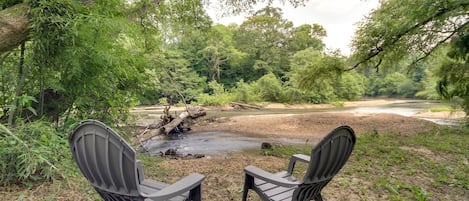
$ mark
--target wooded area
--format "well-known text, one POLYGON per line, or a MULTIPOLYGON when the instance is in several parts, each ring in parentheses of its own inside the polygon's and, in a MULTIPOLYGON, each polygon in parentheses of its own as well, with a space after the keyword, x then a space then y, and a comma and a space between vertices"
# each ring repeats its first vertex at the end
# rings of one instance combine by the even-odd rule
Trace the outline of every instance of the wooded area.
MULTIPOLYGON (((6 160, 5 169, 16 169, 21 172, 5 175, 1 183, 9 183, 35 176, 38 170, 45 176, 54 171, 44 167, 44 161, 58 162, 61 156, 55 155, 66 149, 66 133, 72 125, 84 119, 98 119, 111 125, 117 125, 129 119, 129 109, 137 105, 186 105, 226 105, 230 103, 249 108, 255 102, 305 103, 338 103, 348 100, 356 100, 364 96, 381 96, 449 100, 469 113, 469 3, 465 0, 434 1, 430 0, 385 0, 360 23, 353 40, 352 55, 344 55, 337 50, 326 49, 323 40, 328 32, 319 24, 307 24, 296 26, 284 17, 281 9, 272 6, 273 0, 225 0, 217 2, 224 6, 224 14, 252 11, 242 24, 215 25, 204 9, 212 1, 142 0, 129 1, 57 0, 7 0, 0 2, 0 97, 0 146, 9 147, 0 152, 1 158, 6 160), (31 161, 35 152, 45 155, 35 161, 15 162, 17 150, 31 161), (16 144, 16 139, 24 139, 34 151, 25 153, 23 145, 16 144), (267 5, 257 10, 252 9, 259 2, 267 5)), ((301 6, 305 0, 281 1, 296 6, 301 6)))

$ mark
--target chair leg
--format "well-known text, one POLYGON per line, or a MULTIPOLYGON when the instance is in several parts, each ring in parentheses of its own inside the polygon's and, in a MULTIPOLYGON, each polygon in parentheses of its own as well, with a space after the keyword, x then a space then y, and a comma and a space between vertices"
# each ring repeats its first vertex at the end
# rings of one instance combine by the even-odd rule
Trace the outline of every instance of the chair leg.
POLYGON ((248 192, 251 187, 252 187, 254 180, 255 179, 251 176, 246 174, 245 177, 245 179, 243 191, 242 201, 246 201, 247 199, 248 192))
POLYGON ((191 190, 190 190, 188 199, 186 200, 193 201, 201 201, 201 185, 200 185, 196 187, 191 190))

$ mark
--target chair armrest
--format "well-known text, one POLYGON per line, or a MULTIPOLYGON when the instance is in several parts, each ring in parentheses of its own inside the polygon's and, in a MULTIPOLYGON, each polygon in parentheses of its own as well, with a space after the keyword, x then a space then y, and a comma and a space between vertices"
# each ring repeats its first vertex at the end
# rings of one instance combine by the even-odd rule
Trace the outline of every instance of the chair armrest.
POLYGON ((246 166, 244 170, 246 174, 251 176, 265 181, 277 185, 285 187, 294 187, 299 185, 301 183, 292 181, 282 178, 276 175, 265 171, 261 169, 254 166, 246 166))
POLYGON ((159 191, 155 193, 144 195, 143 196, 150 198, 155 198, 159 200, 167 200, 171 198, 182 194, 189 191, 194 188, 201 185, 202 182, 205 178, 205 176, 197 173, 193 173, 188 176, 185 177, 169 186, 165 187, 159 191))
POLYGON ((140 160, 136 160, 136 163, 137 175, 139 183, 140 183, 144 180, 144 176, 142 162, 140 160))
POLYGON ((295 154, 291 157, 287 171, 291 175, 295 166, 297 160, 298 161, 308 163, 310 162, 310 156, 302 154, 295 154))

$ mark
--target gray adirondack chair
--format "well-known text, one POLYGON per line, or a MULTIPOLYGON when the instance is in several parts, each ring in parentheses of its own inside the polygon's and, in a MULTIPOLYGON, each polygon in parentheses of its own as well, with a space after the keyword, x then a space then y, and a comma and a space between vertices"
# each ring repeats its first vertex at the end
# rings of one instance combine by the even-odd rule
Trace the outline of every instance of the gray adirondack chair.
POLYGON ((82 173, 94 188, 104 200, 109 201, 120 200, 118 201, 163 200, 188 200, 201 201, 201 183, 205 178, 203 175, 195 173, 183 178, 171 185, 164 183, 147 179, 144 179, 142 163, 136 159, 136 152, 132 147, 113 130, 101 122, 94 120, 86 120, 77 125, 70 134, 69 139, 69 143, 73 157, 82 173))
POLYGON ((253 190, 260 196, 262 200, 283 201, 302 201, 311 200, 322 201, 321 191, 345 164, 352 152, 356 139, 353 129, 348 126, 341 126, 336 128, 320 141, 312 151, 310 156, 300 154, 296 154, 292 156, 287 170, 278 173, 272 174, 254 166, 247 166, 245 169, 245 181, 242 201, 246 201, 249 189, 253 190), (308 169, 302 180, 295 179, 292 175, 293 170, 297 161, 308 163, 308 169))

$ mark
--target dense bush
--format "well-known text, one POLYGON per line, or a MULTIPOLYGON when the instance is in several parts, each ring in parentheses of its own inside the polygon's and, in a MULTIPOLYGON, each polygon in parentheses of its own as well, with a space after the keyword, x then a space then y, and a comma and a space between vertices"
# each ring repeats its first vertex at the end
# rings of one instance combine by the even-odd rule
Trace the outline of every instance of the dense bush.
POLYGON ((233 97, 231 94, 227 93, 225 93, 217 95, 211 95, 204 93, 205 94, 200 94, 198 97, 197 104, 206 105, 218 106, 227 104, 233 101, 233 97))
POLYGON ((258 101, 260 100, 260 97, 256 94, 254 93, 251 85, 246 83, 242 80, 236 83, 236 88, 234 88, 232 92, 234 96, 234 100, 237 101, 246 103, 258 101))
POLYGON ((64 158, 71 158, 64 155, 69 154, 66 137, 66 135, 57 131, 50 122, 36 121, 27 124, 21 125, 11 130, 0 124, 0 156, 0 185, 17 184, 21 184, 30 185, 34 182, 50 179, 59 173, 55 165, 64 158))
POLYGON ((408 77, 412 75, 408 75, 398 72, 388 73, 390 74, 373 73, 368 75, 368 82, 366 90, 366 94, 370 96, 383 96, 381 95, 392 97, 414 97, 419 90, 420 84, 414 81, 408 77))
POLYGON ((252 87, 256 95, 257 93, 263 101, 276 102, 285 102, 284 87, 282 86, 282 82, 272 73, 270 73, 265 75, 255 82, 252 87))
POLYGON ((340 78, 334 85, 334 92, 338 98, 338 99, 345 100, 356 100, 363 96, 365 92, 366 86, 365 88, 365 83, 366 77, 354 71, 349 73, 344 73, 340 78))

